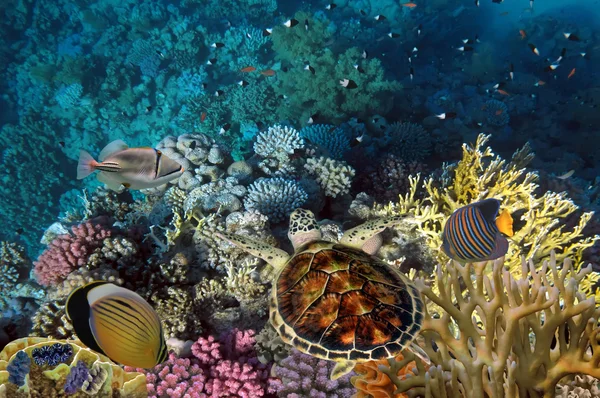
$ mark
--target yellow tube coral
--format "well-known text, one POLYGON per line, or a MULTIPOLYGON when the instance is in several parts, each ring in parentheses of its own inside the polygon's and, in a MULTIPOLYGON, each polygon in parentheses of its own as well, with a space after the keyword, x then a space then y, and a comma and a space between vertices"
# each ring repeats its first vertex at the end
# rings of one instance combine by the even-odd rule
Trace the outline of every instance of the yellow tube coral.
MULTIPOLYGON (((388 366, 379 366, 380 371, 386 374, 397 387, 396 394, 405 393, 410 397, 450 397, 491 398, 512 397, 516 398, 553 397, 558 383, 569 375, 587 375, 600 379, 600 346, 598 341, 600 309, 596 307, 593 297, 588 298, 579 290, 581 281, 591 272, 591 266, 576 271, 568 258, 560 265, 553 251, 540 267, 522 259, 520 276, 515 276, 506 269, 502 258, 493 262, 491 274, 485 274, 486 262, 462 265, 452 261, 443 266, 438 266, 434 283, 440 293, 436 292, 420 278, 415 281, 427 304, 425 318, 421 334, 425 341, 423 347, 432 363, 428 370, 417 358, 413 377, 397 377, 388 366), (442 309, 434 314, 431 307, 442 309)), ((416 359, 412 353, 404 351, 404 360, 394 366, 398 368, 416 359)))

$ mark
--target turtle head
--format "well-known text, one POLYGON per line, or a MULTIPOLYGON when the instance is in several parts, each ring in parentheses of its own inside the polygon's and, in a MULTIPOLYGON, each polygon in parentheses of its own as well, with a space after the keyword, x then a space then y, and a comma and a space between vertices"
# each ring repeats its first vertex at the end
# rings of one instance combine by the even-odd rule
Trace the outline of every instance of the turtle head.
POLYGON ((295 250, 307 243, 319 240, 321 239, 321 233, 314 215, 310 210, 302 209, 297 209, 290 214, 290 219, 288 236, 295 250))

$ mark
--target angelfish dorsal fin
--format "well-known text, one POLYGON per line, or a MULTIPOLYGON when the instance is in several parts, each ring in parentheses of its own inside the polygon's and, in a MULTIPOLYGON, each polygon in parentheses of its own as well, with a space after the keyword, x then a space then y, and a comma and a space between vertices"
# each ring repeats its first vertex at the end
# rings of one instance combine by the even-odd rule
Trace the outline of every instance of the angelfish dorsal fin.
POLYGON ((113 141, 106 145, 102 150, 99 155, 99 159, 101 162, 103 161, 109 156, 117 152, 119 152, 128 148, 128 145, 123 141, 119 139, 114 141, 113 141))

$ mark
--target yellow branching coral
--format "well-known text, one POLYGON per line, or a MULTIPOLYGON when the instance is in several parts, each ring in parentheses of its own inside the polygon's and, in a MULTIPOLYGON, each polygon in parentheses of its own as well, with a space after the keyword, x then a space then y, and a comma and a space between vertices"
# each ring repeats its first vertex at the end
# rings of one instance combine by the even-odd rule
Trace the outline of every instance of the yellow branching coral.
POLYGON ((492 274, 485 274, 486 262, 462 265, 452 261, 445 266, 437 266, 435 282, 438 294, 420 278, 415 281, 427 304, 425 318, 421 334, 424 340, 423 347, 432 362, 429 370, 417 358, 412 377, 396 377, 391 368, 400 369, 416 358, 411 352, 403 352, 404 359, 379 367, 380 371, 388 375, 397 387, 396 394, 405 393, 410 397, 450 397, 491 398, 512 397, 516 398, 553 397, 558 382, 564 383, 577 374, 600 378, 599 310, 595 305, 594 298, 588 298, 579 290, 581 281, 591 272, 591 265, 576 272, 570 260, 566 259, 561 266, 553 252, 540 268, 529 261, 522 260, 520 276, 516 277, 504 267, 503 259, 494 260, 492 274), (432 313, 430 307, 442 308, 439 313, 432 313))
MULTIPOLYGON (((524 168, 534 157, 528 145, 514 154, 510 162, 506 162, 492 152, 491 148, 486 146, 489 135, 480 134, 474 146, 463 144, 463 157, 456 165, 445 166, 442 178, 426 178, 423 183, 426 194, 425 199, 417 199, 416 195, 420 181, 420 175, 410 179, 411 189, 406 195, 400 197, 398 202, 375 208, 375 214, 379 216, 400 213, 413 215, 418 230, 427 237, 427 244, 436 252, 440 263, 448 260, 441 250, 436 250, 441 246, 443 228, 448 217, 457 209, 468 204, 488 198, 495 198, 501 200, 503 209, 520 215, 516 221, 524 225, 511 237, 505 264, 513 273, 519 272, 521 255, 538 263, 547 258, 552 250, 556 250, 557 260, 572 258, 577 268, 581 266, 582 252, 593 244, 599 237, 583 237, 582 231, 593 215, 593 212, 583 213, 574 227, 568 229, 560 223, 579 208, 563 193, 546 192, 541 196, 534 195, 537 185, 538 174, 531 172, 526 172, 524 168)), ((600 278, 597 273, 591 273, 581 283, 586 292, 591 291, 592 287, 600 278)), ((596 296, 600 298, 600 291, 596 296)))

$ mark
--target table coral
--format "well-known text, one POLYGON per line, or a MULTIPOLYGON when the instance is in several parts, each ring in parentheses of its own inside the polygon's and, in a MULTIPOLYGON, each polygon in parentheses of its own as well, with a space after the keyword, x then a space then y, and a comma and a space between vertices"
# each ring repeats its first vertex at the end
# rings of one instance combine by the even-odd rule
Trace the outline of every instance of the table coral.
POLYGON ((585 296, 581 289, 581 282, 590 271, 591 267, 576 270, 570 260, 566 259, 560 264, 553 251, 550 258, 539 265, 522 259, 520 276, 507 270, 502 258, 495 261, 461 265, 453 261, 437 268, 432 286, 421 277, 415 281, 427 304, 421 336, 425 339, 422 345, 431 362, 429 370, 412 353, 404 351, 404 360, 379 367, 397 386, 396 393, 405 393, 410 397, 547 397, 554 397, 556 385, 568 375, 588 375, 596 378, 600 377, 600 349, 598 342, 600 309, 595 306, 594 298, 585 296), (416 358, 413 377, 398 377, 393 370, 403 367, 416 358), (434 292, 433 285, 438 289, 439 293, 434 292), (491 266, 491 274, 485 270, 491 266))

